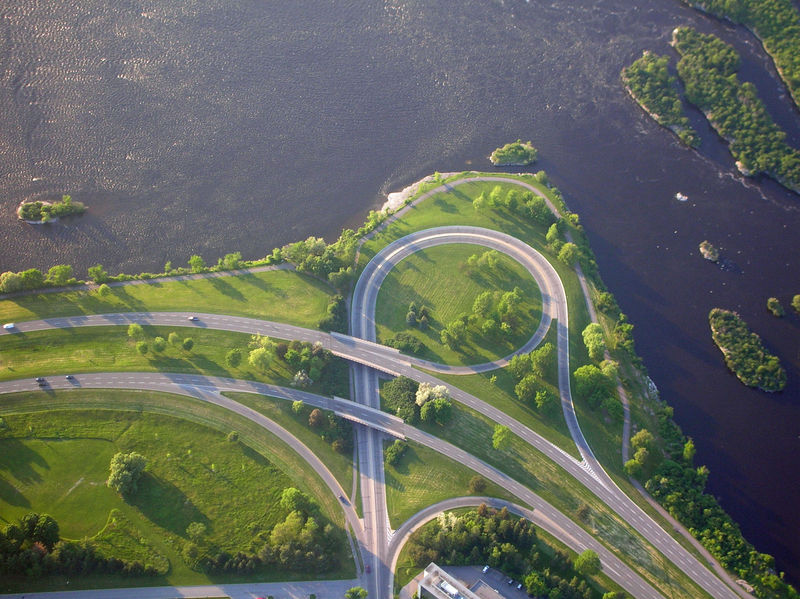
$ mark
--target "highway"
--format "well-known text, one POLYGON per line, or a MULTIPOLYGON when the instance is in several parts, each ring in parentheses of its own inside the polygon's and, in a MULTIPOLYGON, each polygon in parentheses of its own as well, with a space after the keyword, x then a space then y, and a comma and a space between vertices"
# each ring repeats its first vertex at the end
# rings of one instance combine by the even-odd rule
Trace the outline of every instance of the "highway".
MULTIPOLYGON (((446 384, 416 366, 457 375, 489 370, 505 364, 511 356, 481 365, 455 368, 424 362, 375 343, 375 304, 381 281, 399 260, 424 247, 448 243, 473 243, 502 251, 520 262, 534 276, 542 291, 543 312, 539 328, 519 352, 532 350, 541 340, 554 320, 557 328, 557 355, 561 401, 568 427, 582 459, 578 461, 563 450, 480 399, 449 385, 452 397, 503 425, 547 456, 595 494, 713 597, 736 597, 739 589, 732 589, 679 544, 617 487, 595 458, 580 429, 572 403, 569 381, 569 337, 567 304, 562 282, 546 259, 518 239, 496 231, 467 227, 443 227, 411 234, 387 246, 372 259, 357 282, 351 303, 351 336, 326 333, 285 324, 240 317, 197 313, 198 321, 187 321, 189 313, 175 312, 151 313, 147 312, 64 317, 17 323, 17 331, 2 334, 25 334, 32 331, 81 326, 123 326, 132 323, 217 329, 321 343, 335 354, 353 362, 353 389, 355 401, 369 410, 360 415, 343 411, 360 422, 358 440, 364 520, 354 527, 370 570, 364 577, 371 597, 381 597, 391 590, 390 533, 383 486, 382 438, 386 432, 406 436, 455 458, 514 492, 522 501, 536 508, 581 542, 600 545, 574 524, 525 488, 461 450, 410 427, 378 416, 377 370, 435 384, 446 384)), ((202 384, 184 375, 145 375, 141 373, 119 373, 115 375, 79 375, 78 380, 87 386, 98 376, 109 385, 156 384, 162 390, 188 387, 266 392, 256 383, 209 377, 202 384), (151 376, 167 377, 157 382, 151 376)), ((14 381, 0 384, 1 389, 31 390, 37 388, 33 381, 14 381)), ((266 394, 282 397, 297 390, 272 388, 266 394)), ((653 589, 638 588, 635 597, 658 596, 653 589)), ((604 549, 599 551, 605 568, 614 555, 604 549)), ((509 181, 538 193, 537 189, 513 179, 509 181)), ((622 574, 622 569, 615 564, 614 570, 622 574)), ((459 184, 480 178, 460 180, 459 184)))
MULTIPOLYGON (((224 396, 223 392, 247 392, 271 396, 290 401, 300 400, 308 405, 335 411, 339 415, 365 424, 376 431, 386 431, 397 437, 407 438, 449 456, 506 489, 535 510, 526 510, 521 515, 532 518, 536 524, 578 552, 588 548, 594 549, 601 558, 605 572, 635 597, 650 599, 664 599, 661 595, 617 557, 562 513, 540 497, 502 472, 449 443, 404 423, 393 415, 347 400, 322 396, 300 390, 244 380, 173 373, 112 372, 75 375, 74 380, 66 380, 63 376, 49 377, 47 389, 69 390, 80 389, 139 389, 180 394, 223 407, 262 426, 296 449, 302 458, 310 464, 337 497, 346 495, 336 480, 318 458, 289 433, 270 420, 252 409, 224 396)), ((347 521, 355 532, 365 559, 373 559, 376 555, 371 549, 372 538, 364 538, 365 533, 351 505, 342 505, 347 521)), ((408 523, 402 526, 389 543, 385 535, 377 538, 387 543, 378 555, 387 562, 380 567, 390 572, 400 546, 398 542, 408 527, 408 523)), ((0 383, 0 394, 38 389, 34 381, 19 379, 0 383)), ((378 578, 370 575, 365 576, 366 583, 381 584, 370 597, 390 597, 392 580, 384 575, 378 578)), ((370 518, 365 510, 364 523, 370 518)), ((475 497, 461 500, 472 501, 474 506, 475 497)), ((383 461, 381 451, 379 461, 383 461)))

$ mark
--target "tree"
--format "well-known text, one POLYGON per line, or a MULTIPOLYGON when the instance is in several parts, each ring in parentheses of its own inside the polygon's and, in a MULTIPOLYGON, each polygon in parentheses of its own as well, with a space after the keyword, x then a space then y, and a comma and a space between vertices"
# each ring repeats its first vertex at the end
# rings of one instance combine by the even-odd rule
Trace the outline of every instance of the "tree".
POLYGON ((149 348, 147 342, 143 341, 139 341, 136 345, 136 350, 143 356, 147 354, 149 348))
POLYGON ((49 269, 46 277, 46 281, 56 286, 68 284, 73 278, 73 270, 71 265, 55 265, 49 269))
POLYGON ((535 597, 544 596, 548 593, 548 587, 545 581, 542 577, 542 575, 535 571, 531 571, 525 578, 524 583, 528 594, 535 597))
POLYGON ((534 399, 537 409, 543 412, 548 412, 557 404, 557 399, 553 393, 546 389, 542 389, 537 391, 534 399))
POLYGON ((482 494, 486 490, 487 484, 486 479, 479 475, 474 475, 470 480, 468 484, 468 488, 471 494, 482 494))
POLYGON ((163 352, 166 347, 167 343, 165 339, 160 336, 158 336, 153 339, 152 346, 154 351, 159 352, 163 352))
POLYGON ((192 541, 196 543, 200 541, 207 531, 207 527, 204 523, 200 522, 191 522, 188 526, 186 530, 186 534, 192 541))
POLYGON ((791 304, 793 308, 796 312, 800 313, 800 294, 798 294, 793 296, 791 304))
POLYGON ((530 354, 530 368, 532 373, 539 378, 544 378, 547 371, 551 368, 554 363, 554 347, 552 343, 548 342, 533 350, 530 354))
POLYGON ((142 339, 144 336, 144 332, 143 328, 140 324, 136 323, 131 323, 127 330, 127 334, 129 338, 136 339, 142 339))
POLYGON ((126 453, 118 452, 112 458, 110 465, 110 474, 107 480, 107 485, 124 496, 129 496, 135 493, 138 487, 138 482, 146 466, 146 459, 141 455, 135 452, 126 453))
POLYGON ((226 254, 223 258, 218 259, 218 267, 223 270, 232 270, 240 268, 242 259, 242 255, 240 251, 226 254))
POLYGON ((385 402, 388 409, 408 423, 414 424, 419 416, 419 407, 416 403, 416 395, 419 385, 414 381, 408 377, 400 376, 384 384, 381 390, 381 394, 385 402))
POLYGON ((303 388, 307 387, 313 383, 306 371, 302 369, 296 372, 291 383, 290 382, 291 386, 296 387, 303 388))
POLYGON ((692 465, 696 451, 692 438, 688 438, 684 446, 682 454, 684 461, 690 466, 692 465))
POLYGON ((15 272, 7 271, 0 274, 0 293, 12 293, 23 289, 23 280, 20 274, 15 272))
POLYGON ((582 334, 583 340, 591 359, 596 361, 602 359, 606 349, 602 327, 597 323, 591 323, 583 330, 582 334))
POLYGON ((404 455, 408 448, 407 442, 398 439, 384 449, 384 456, 386 463, 394 467, 404 455))
POLYGON ((100 284, 108 280, 108 274, 105 270, 100 263, 88 268, 88 274, 91 279, 96 283, 100 284))
POLYGON ((188 337, 183 340, 182 344, 182 348, 186 351, 191 351, 194 345, 194 340, 190 337, 188 337))
POLYGON ((181 339, 177 332, 174 331, 169 333, 168 338, 168 343, 173 346, 177 346, 181 344, 181 339))
POLYGON ((492 444, 494 449, 500 451, 504 451, 510 448, 512 437, 510 429, 506 426, 497 424, 494 428, 494 431, 492 439, 492 444))
POLYGON ((568 242, 563 244, 558 254, 558 259, 566 264, 570 266, 574 264, 578 256, 578 247, 574 243, 568 242))
POLYGON ((785 311, 783 307, 778 299, 774 297, 770 297, 767 301, 767 308, 773 315, 777 317, 781 317, 785 316, 785 311))
POLYGON ((271 357, 270 352, 267 348, 261 347, 257 347, 249 352, 248 358, 248 362, 252 367, 265 372, 269 369, 271 362, 271 357))
POLYGON ((653 435, 646 429, 642 429, 632 436, 630 441, 631 445, 634 449, 645 448, 649 450, 653 447, 654 441, 653 435))
POLYGON ((108 297, 111 293, 111 289, 109 285, 105 283, 103 283, 97 288, 96 292, 98 296, 103 297, 108 297))
POLYGON ((452 405, 448 398, 442 397, 438 397, 425 403, 420 409, 420 418, 426 422, 434 422, 442 427, 452 417, 452 405))
POLYGON ((585 576, 592 576, 599 573, 602 569, 602 565, 596 552, 590 549, 586 549, 575 559, 574 566, 577 572, 585 576))
POLYGON ((419 384, 415 396, 415 403, 421 407, 429 401, 440 398, 450 399, 450 396, 447 387, 443 385, 437 385, 435 386, 429 383, 424 382, 419 384))
POLYGON ((362 587, 353 587, 346 591, 343 599, 366 599, 369 593, 362 587))
POLYGON ((203 270, 206 266, 205 262, 201 256, 197 255, 193 255, 188 259, 188 264, 192 272, 199 272, 203 270))
POLYGON ((232 368, 236 368, 241 364, 242 358, 242 350, 238 348, 233 348, 226 353, 225 359, 226 365, 232 368))
POLYGON ((587 401, 591 407, 595 408, 599 407, 606 398, 610 396, 613 389, 612 381, 598 368, 594 365, 590 364, 578 368, 574 371, 573 375, 575 383, 575 391, 577 396, 587 401))
POLYGON ((532 374, 527 374, 518 382, 514 389, 515 393, 520 401, 527 403, 533 403, 539 386, 536 377, 532 374))
MULTIPOLYGON (((60 538, 59 527, 57 521, 51 516, 46 514, 28 513, 19 520, 20 536, 35 543, 41 543, 49 552, 59 542, 60 538)), ((6 536, 10 538, 14 538, 7 529, 6 536)))
POLYGON ((296 400, 292 402, 292 412, 298 415, 302 413, 304 409, 304 402, 301 400, 296 400))
POLYGON ((316 408, 311 411, 309 415, 308 422, 309 426, 313 428, 318 428, 325 424, 326 420, 324 415, 320 409, 316 408))
POLYGON ((484 291, 477 296, 473 302, 472 311, 476 315, 484 317, 488 315, 492 302, 492 293, 489 291, 484 291))
POLYGON ((293 487, 288 487, 281 492, 280 504, 283 509, 289 512, 298 511, 306 515, 311 511, 312 503, 309 497, 304 493, 298 489, 293 487))
POLYGON ((473 207, 475 211, 479 211, 485 208, 487 201, 486 196, 484 191, 480 195, 473 200, 473 207))
POLYGON ((44 286, 44 275, 37 268, 32 268, 18 273, 21 280, 22 289, 36 289, 44 286))

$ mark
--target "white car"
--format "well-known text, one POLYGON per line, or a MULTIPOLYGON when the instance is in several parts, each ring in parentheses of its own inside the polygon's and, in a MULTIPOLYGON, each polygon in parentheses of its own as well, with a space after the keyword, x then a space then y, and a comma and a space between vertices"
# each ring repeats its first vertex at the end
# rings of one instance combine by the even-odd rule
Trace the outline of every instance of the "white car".
POLYGON ((12 330, 15 328, 15 324, 13 323, 7 323, 3 325, 3 328, 6 330, 12 330))

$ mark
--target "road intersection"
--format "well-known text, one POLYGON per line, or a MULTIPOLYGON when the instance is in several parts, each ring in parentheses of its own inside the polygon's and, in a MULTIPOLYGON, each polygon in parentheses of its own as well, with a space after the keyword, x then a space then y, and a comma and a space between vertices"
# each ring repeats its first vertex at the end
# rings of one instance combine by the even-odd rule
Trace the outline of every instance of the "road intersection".
MULTIPOLYGON (((579 427, 572 402, 569 384, 569 340, 567 300, 559 277, 546 259, 518 239, 496 231, 466 227, 443 227, 411 234, 382 249, 369 263, 357 283, 351 303, 351 336, 330 334, 285 324, 217 314, 196 314, 198 321, 187 321, 188 314, 179 312, 106 314, 55 318, 17 323, 17 334, 49 329, 82 326, 119 326, 134 323, 171 326, 193 326, 321 343, 335 354, 353 362, 354 403, 306 394, 308 403, 331 409, 359 424, 359 457, 364 518, 359 520, 345 505, 345 514, 369 567, 363 577, 371 597, 389 597, 392 591, 392 538, 387 515, 383 482, 382 438, 387 433, 412 439, 454 458, 511 491, 550 526, 542 526, 572 547, 594 548, 601 557, 605 571, 636 597, 658 597, 662 596, 613 554, 564 515, 519 483, 464 451, 380 412, 377 371, 443 385, 433 374, 418 369, 455 374, 482 372, 505 365, 511 356, 485 364, 458 368, 421 361, 375 343, 375 304, 381 281, 398 261, 420 249, 446 243, 472 243, 502 251, 521 263, 534 277, 542 290, 543 316, 538 330, 517 353, 531 351, 541 340, 554 320, 556 324, 559 383, 562 406, 572 438, 581 456, 581 461, 489 404, 453 386, 451 396, 510 430, 552 460, 596 495, 713 597, 735 597, 740 589, 732 589, 678 543, 619 489, 595 458, 579 427)), ((292 399, 305 392, 246 381, 165 373, 81 374, 76 381, 82 387, 138 388, 177 392, 222 405, 252 420, 258 414, 221 395, 223 391, 247 391, 292 399)), ((0 383, 2 393, 34 389, 29 380, 0 383)), ((331 482, 322 477, 335 494, 344 494, 335 479, 331 482)), ((70 381, 59 381, 52 386, 70 388, 70 381)), ((311 464, 314 458, 303 456, 311 464)))

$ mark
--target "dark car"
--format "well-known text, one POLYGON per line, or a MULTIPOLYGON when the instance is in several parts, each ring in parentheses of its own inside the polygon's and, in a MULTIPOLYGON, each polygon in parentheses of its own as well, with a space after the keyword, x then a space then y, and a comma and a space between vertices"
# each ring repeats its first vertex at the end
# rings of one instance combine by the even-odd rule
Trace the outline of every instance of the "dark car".
POLYGON ((68 373, 65 377, 66 380, 73 380, 73 375, 69 374, 68 373))
POLYGON ((190 321, 197 321, 199 320, 197 316, 189 316, 188 319, 190 321))
POLYGON ((35 380, 37 382, 43 382, 44 380, 44 378, 42 377, 36 377, 35 380))

